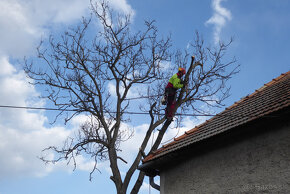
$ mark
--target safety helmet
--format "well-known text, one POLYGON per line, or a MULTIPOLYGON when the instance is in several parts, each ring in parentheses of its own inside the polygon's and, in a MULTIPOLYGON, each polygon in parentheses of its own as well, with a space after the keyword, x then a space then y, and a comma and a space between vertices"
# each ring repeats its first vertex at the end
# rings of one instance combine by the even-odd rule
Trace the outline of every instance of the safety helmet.
POLYGON ((185 76, 186 72, 185 68, 180 67, 179 66, 178 71, 182 73, 183 76, 184 74, 185 76))

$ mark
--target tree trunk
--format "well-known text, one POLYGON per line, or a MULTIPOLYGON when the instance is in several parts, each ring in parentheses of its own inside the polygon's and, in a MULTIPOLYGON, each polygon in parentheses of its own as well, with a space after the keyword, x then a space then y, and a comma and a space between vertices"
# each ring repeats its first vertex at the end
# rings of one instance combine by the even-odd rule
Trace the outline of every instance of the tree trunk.
POLYGON ((142 186, 143 181, 145 176, 145 173, 141 171, 140 170, 138 178, 130 194, 138 194, 139 191, 141 186, 142 186))

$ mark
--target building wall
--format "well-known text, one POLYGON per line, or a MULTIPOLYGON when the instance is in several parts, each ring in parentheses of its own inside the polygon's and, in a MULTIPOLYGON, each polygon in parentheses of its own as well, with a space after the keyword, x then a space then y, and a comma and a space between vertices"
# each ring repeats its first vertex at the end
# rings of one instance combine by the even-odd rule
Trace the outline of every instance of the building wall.
MULTIPOLYGON (((160 178, 161 194, 186 194, 199 193, 204 194, 215 193, 270 193, 290 193, 290 127, 289 122, 282 125, 277 128, 277 125, 269 125, 261 129, 263 134, 253 135, 246 138, 232 137, 237 138, 236 142, 233 138, 231 143, 212 150, 204 154, 190 158, 190 159, 171 166, 161 172, 160 178)), ((251 130, 256 130, 254 126, 251 130)))

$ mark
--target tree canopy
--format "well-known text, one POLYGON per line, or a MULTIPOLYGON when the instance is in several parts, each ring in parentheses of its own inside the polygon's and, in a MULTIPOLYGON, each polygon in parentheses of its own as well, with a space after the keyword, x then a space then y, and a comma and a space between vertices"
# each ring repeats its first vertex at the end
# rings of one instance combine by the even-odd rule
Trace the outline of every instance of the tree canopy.
MULTIPOLYGON (((221 106, 224 99, 229 96, 229 88, 226 84, 231 77, 238 72, 235 58, 225 63, 224 58, 225 53, 232 41, 227 44, 221 43, 217 46, 212 48, 205 46, 204 41, 197 31, 194 35, 194 40, 190 45, 190 49, 175 51, 170 36, 165 37, 159 36, 155 21, 145 21, 143 30, 137 31, 132 28, 130 16, 118 13, 110 8, 107 2, 97 3, 91 2, 92 14, 90 18, 84 18, 78 26, 68 30, 58 38, 51 36, 48 42, 50 49, 43 49, 42 42, 38 48, 38 58, 45 64, 40 67, 32 62, 26 61, 24 70, 33 81, 32 84, 40 85, 46 88, 44 96, 63 112, 73 109, 73 113, 66 117, 66 122, 78 114, 86 114, 89 119, 84 124, 80 126, 78 134, 74 137, 69 137, 61 148, 53 146, 46 149, 54 151, 59 156, 51 160, 41 158, 46 162, 57 162, 61 160, 66 160, 77 165, 75 157, 80 154, 89 156, 95 160, 95 166, 92 173, 96 170, 98 161, 108 160, 112 173, 111 179, 115 184, 117 193, 124 194, 128 192, 128 186, 131 181, 134 185, 130 193, 138 193, 145 176, 143 172, 138 172, 138 178, 132 178, 142 159, 142 153, 148 154, 157 149, 160 144, 165 133, 172 121, 165 118, 164 113, 164 107, 160 103, 166 83, 179 66, 186 68, 187 72, 184 79, 188 82, 187 87, 181 89, 178 94, 175 111, 182 107, 182 113, 205 113, 196 103, 203 103, 211 107, 221 106), (127 162, 120 154, 119 146, 134 134, 132 130, 121 128, 122 123, 129 123, 131 116, 127 114, 133 107, 147 114, 150 121, 146 132, 140 146, 139 152, 135 154, 135 159, 129 162, 126 174, 121 177, 118 161, 127 162), (148 143, 153 132, 157 127, 160 129, 152 147, 148 149, 148 143), (142 106, 137 107, 134 101, 142 99, 142 106), (190 63, 191 56, 195 56, 195 62, 190 63), (133 98, 129 95, 133 92, 138 94, 133 98), (91 33, 96 27, 98 32, 91 33)), ((179 113, 180 118, 184 117, 179 113)))

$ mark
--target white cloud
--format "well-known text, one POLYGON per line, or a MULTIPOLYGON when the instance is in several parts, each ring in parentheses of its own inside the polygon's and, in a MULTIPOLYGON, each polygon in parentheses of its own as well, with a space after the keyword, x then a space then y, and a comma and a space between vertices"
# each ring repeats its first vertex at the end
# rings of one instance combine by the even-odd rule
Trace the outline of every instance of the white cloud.
POLYGON ((47 129, 40 125, 37 131, 19 128, 17 127, 19 126, 7 128, 4 124, 0 124, 0 131, 1 129, 0 138, 1 142, 0 149, 1 156, 0 163, 0 180, 6 178, 26 176, 42 176, 48 173, 53 170, 54 166, 46 166, 36 157, 40 156, 42 149, 51 144, 58 144, 70 133, 63 128, 55 127, 47 129))
MULTIPOLYGON (((22 109, 5 109, 1 108, 0 115, 0 155, 1 153, 0 162, 0 179, 11 176, 17 176, 22 174, 35 175, 42 172, 42 173, 47 170, 40 161, 37 157, 43 148, 49 143, 56 143, 66 135, 67 135, 67 131, 62 128, 56 127, 48 129, 43 126, 47 118, 40 112, 33 112, 22 109)), ((25 74, 21 71, 17 72, 15 68, 9 63, 7 57, 0 57, 0 69, 6 69, 0 73, 0 89, 1 93, 0 98, 1 105, 12 105, 21 106, 32 105, 35 103, 34 99, 38 94, 33 87, 28 84, 25 74)), ((36 102, 40 104, 44 102, 36 102)))
POLYGON ((127 3, 127 0, 109 0, 110 3, 114 9, 121 11, 127 14, 131 14, 132 18, 135 14, 135 11, 133 9, 130 5, 130 4, 127 3))
POLYGON ((221 2, 227 0, 213 0, 212 3, 212 7, 214 11, 214 13, 212 17, 208 20, 206 21, 206 25, 209 24, 213 24, 214 26, 214 38, 215 44, 218 44, 220 40, 220 34, 223 27, 225 26, 226 22, 231 20, 232 19, 231 12, 225 8, 221 6, 221 2))
POLYGON ((8 58, 9 57, 3 56, 1 57, 0 55, 0 66, 1 64, 0 68, 1 66, 0 76, 11 75, 17 70, 9 63, 8 58))
MULTIPOLYGON (((1 10, 0 15, 0 43, 1 41, 0 50, 0 54, 8 55, 10 57, 21 57, 24 55, 31 55, 35 50, 36 45, 39 43, 41 37, 45 37, 54 26, 60 24, 68 24, 80 20, 82 16, 86 16, 89 12, 90 2, 89 0, 51 0, 47 1, 39 0, 0 0, 0 7, 1 10)), ((134 11, 126 0, 110 0, 110 3, 115 10, 117 10, 134 15, 134 11)))
MULTIPOLYGON (((38 99, 39 94, 33 86, 28 84, 28 79, 23 71, 18 71, 9 60, 12 58, 21 58, 25 55, 29 57, 33 55, 41 37, 46 38, 50 32, 60 25, 71 24, 87 14, 90 6, 89 0, 52 0, 48 1, 38 0, 0 0, 0 59, 0 105, 30 106, 45 106, 45 101, 38 99)), ((79 126, 80 122, 84 120, 83 116, 76 117, 71 123, 72 129, 58 126, 47 126, 48 119, 45 115, 43 111, 31 111, 23 109, 8 109, 1 108, 0 115, 0 180, 9 177, 36 176, 44 176, 55 170, 61 170, 72 171, 72 166, 66 167, 66 160, 56 165, 46 165, 37 157, 42 155, 41 150, 51 145, 62 146, 63 141, 79 126)), ((124 0, 111 0, 112 8, 128 13, 134 13, 134 11, 128 3, 124 0)), ((79 155, 76 159, 78 162, 78 170, 91 171, 94 163, 79 155)), ((106 168, 106 164, 100 163, 98 168, 106 168)), ((54 154, 48 151, 48 157, 53 158, 54 154)))
POLYGON ((82 15, 85 15, 85 12, 89 5, 89 1, 77 0, 52 0, 48 1, 34 0, 0 0, 0 6, 1 10, 0 15, 0 43, 1 41, 0 49, 0 53, 15 57, 21 57, 24 55, 30 55, 34 50, 39 41, 41 36, 45 36, 49 26, 60 23, 68 23, 81 18, 82 15))
MULTIPOLYGON (((176 124, 175 122, 171 124, 166 133, 164 136, 163 140, 161 144, 162 145, 168 144, 169 143, 175 140, 173 139, 177 137, 178 137, 184 134, 186 130, 187 131, 190 130, 202 123, 206 120, 206 117, 195 117, 193 118, 189 117, 185 117, 181 124, 182 127, 176 127, 175 128, 176 124)), ((156 135, 157 137, 157 134, 156 135)))
POLYGON ((164 71, 165 71, 171 68, 172 67, 171 62, 167 62, 165 61, 166 62, 161 62, 160 65, 161 70, 164 71))
MULTIPOLYGON (((29 83, 23 71, 16 72, 18 71, 8 62, 8 57, 0 57, 0 69, 3 69, 0 74, 0 89, 1 93, 0 97, 0 101, 2 105, 8 105, 23 106, 27 105, 31 106, 36 105, 41 105, 44 103, 36 97, 40 96, 29 83)), ((0 112, 0 124, 5 124, 6 127, 17 126, 25 129, 28 127, 31 129, 37 129, 39 125, 46 121, 42 115, 29 112, 25 110, 6 110, 0 112)))
POLYGON ((0 6, 1 10, 0 15, 0 43, 1 41, 0 49, 0 53, 14 57, 21 57, 24 55, 31 55, 35 50, 36 45, 39 43, 41 37, 47 35, 49 31, 49 28, 56 24, 60 24, 69 23, 78 20, 86 14, 87 9, 89 6, 89 0, 52 0, 48 1, 36 0, 0 0, 0 6))
MULTIPOLYGON (((121 151, 122 150, 124 151, 119 154, 126 160, 128 160, 128 162, 132 162, 138 151, 145 136, 147 130, 149 126, 148 124, 144 124, 139 126, 134 127, 134 136, 128 140, 122 143, 121 147, 121 151)), ((123 131, 125 129, 132 128, 132 126, 122 124, 123 131)))
MULTIPOLYGON (((139 96, 139 94, 142 90, 143 89, 144 91, 144 88, 141 88, 137 86, 132 86, 134 87, 131 87, 127 94, 127 98, 134 98, 139 96)), ((116 98, 117 97, 116 90, 116 86, 114 82, 109 82, 107 88, 108 86, 108 90, 110 94, 111 95, 116 98)), ((125 89, 121 83, 120 92, 121 97, 124 93, 125 89)))
POLYGON ((18 57, 30 51, 32 47, 35 43, 35 37, 40 37, 37 28, 30 23, 26 15, 25 10, 18 2, 14 1, 2 0, 0 3, 0 10, 1 8, 0 17, 0 29, 1 27, 0 36, 0 43, 1 41, 0 49, 0 53, 4 54, 18 57))
MULTIPOLYGON (((34 176, 43 176, 54 170, 67 170, 71 171, 72 167, 65 167, 67 162, 63 162, 55 166, 53 165, 49 165, 45 166, 43 162, 37 157, 41 155, 43 149, 51 145, 61 146, 63 141, 79 126, 79 122, 83 119, 82 117, 76 118, 72 124, 72 129, 69 130, 63 127, 58 126, 50 127, 45 126, 47 119, 43 111, 30 111, 23 109, 13 109, 1 108, 0 115, 0 180, 9 177, 34 176), (76 122, 78 118, 80 121, 76 122)), ((28 84, 28 81, 23 71, 18 71, 9 63, 8 58, 2 56, 0 59, 0 69, 3 69, 0 74, 0 89, 1 93, 0 98, 1 105, 32 106, 39 106, 44 105, 44 102, 36 97, 39 96, 34 87, 28 84)), ((87 171, 92 169, 92 162, 85 159, 80 156, 76 159, 79 163, 79 169, 87 171)), ((53 157, 53 153, 50 152, 48 156, 53 157)))

